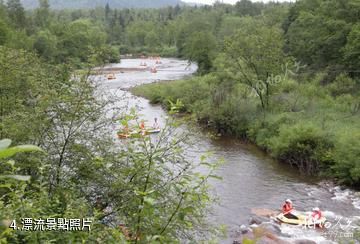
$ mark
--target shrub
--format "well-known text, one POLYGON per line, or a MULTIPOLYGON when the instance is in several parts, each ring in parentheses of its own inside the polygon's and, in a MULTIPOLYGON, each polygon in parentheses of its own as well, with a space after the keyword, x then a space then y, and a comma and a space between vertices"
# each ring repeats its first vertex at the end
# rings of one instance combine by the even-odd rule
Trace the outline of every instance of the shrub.
POLYGON ((352 79, 345 74, 340 74, 342 75, 337 76, 334 82, 327 86, 327 88, 332 95, 334 96, 338 96, 344 94, 352 94, 357 91, 358 86, 355 81, 355 80, 352 79))
POLYGON ((280 126, 285 125, 287 125, 293 123, 295 119, 291 117, 291 115, 287 113, 281 113, 283 114, 275 115, 268 115, 266 120, 265 121, 259 120, 252 124, 250 126, 248 133, 250 140, 254 142, 263 149, 267 150, 270 146, 269 143, 271 139, 279 135, 279 130, 280 126))
POLYGON ((167 57, 176 57, 177 55, 177 48, 175 47, 163 47, 160 52, 160 56, 167 57))
POLYGON ((302 172, 313 175, 317 174, 325 163, 328 161, 328 156, 333 146, 333 144, 330 137, 326 134, 318 127, 312 124, 296 124, 294 125, 282 125, 279 130, 280 131, 278 136, 270 139, 269 145, 273 155, 277 158, 281 160, 297 166, 302 172))
POLYGON ((338 177, 342 184, 343 183, 348 184, 356 186, 360 186, 360 160, 359 162, 360 156, 360 132, 351 131, 347 133, 342 135, 337 141, 334 152, 335 165, 332 168, 336 177, 338 177))

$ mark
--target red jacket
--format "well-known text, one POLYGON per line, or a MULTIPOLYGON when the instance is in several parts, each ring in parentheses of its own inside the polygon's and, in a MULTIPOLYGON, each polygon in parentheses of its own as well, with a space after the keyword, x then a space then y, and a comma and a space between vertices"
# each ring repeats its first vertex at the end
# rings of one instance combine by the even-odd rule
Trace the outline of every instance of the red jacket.
POLYGON ((291 203, 285 203, 282 208, 282 212, 285 214, 286 214, 292 211, 293 209, 293 207, 291 203))
POLYGON ((313 219, 318 219, 318 220, 322 218, 322 214, 321 211, 313 211, 312 216, 313 219))

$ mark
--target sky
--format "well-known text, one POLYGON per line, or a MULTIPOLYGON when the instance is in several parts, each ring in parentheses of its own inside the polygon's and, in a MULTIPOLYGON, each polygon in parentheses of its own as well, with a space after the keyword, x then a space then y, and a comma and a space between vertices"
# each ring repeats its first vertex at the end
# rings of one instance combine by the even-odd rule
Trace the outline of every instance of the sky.
MULTIPOLYGON (((207 4, 211 4, 215 2, 217 0, 183 0, 181 1, 187 2, 200 3, 207 4)), ((224 3, 228 3, 233 4, 237 2, 239 0, 223 0, 224 3)), ((280 2, 284 2, 285 0, 275 0, 276 1, 280 2)), ((268 2, 271 0, 263 0, 263 2, 268 2)), ((251 0, 254 1, 262 1, 260 0, 251 0)), ((292 0, 287 0, 285 1, 290 1, 292 0)))

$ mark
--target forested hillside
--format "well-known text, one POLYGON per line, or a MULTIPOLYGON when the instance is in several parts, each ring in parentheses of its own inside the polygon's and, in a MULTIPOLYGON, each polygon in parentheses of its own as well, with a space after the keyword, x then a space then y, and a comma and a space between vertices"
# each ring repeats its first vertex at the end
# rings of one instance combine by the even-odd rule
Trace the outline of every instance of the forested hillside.
POLYGON ((224 5, 216 5, 211 9, 203 9, 186 19, 192 19, 192 24, 183 21, 178 25, 179 37, 186 41, 176 43, 178 54, 198 63, 200 76, 189 81, 180 81, 169 84, 150 85, 135 89, 136 94, 144 95, 156 103, 159 102, 170 108, 169 99, 173 101, 181 100, 184 112, 189 112, 200 122, 216 129, 217 133, 234 135, 256 144, 275 158, 299 168, 301 172, 311 175, 320 175, 336 179, 340 182, 359 187, 360 181, 359 146, 360 138, 360 45, 359 18, 360 2, 355 0, 343 1, 333 0, 323 1, 303 0, 291 5, 283 4, 261 4, 243 0, 237 3, 234 8, 224 5), (186 39, 186 33, 192 33, 186 39))
MULTIPOLYGON (((49 2, 51 9, 89 9, 99 7, 103 7, 108 4, 111 8, 158 8, 170 6, 175 6, 183 3, 179 0, 130 0, 132 1, 126 0, 73 0, 75 1, 67 0, 50 0, 49 2)), ((32 9, 39 7, 39 0, 20 0, 25 8, 32 9)))
MULTIPOLYGON (((6 5, 0 2, 0 243, 42 243, 46 242, 65 243, 120 243, 141 238, 142 243, 156 241, 170 243, 182 239, 194 240, 198 236, 192 233, 203 233, 216 234, 210 229, 203 229, 208 204, 211 200, 207 190, 207 176, 192 172, 192 162, 184 158, 179 147, 181 138, 173 138, 171 143, 165 138, 155 147, 148 138, 138 138, 139 143, 120 148, 109 128, 116 124, 127 124, 129 119, 135 121, 138 116, 123 108, 114 109, 114 117, 108 118, 109 107, 122 98, 104 100, 97 90, 97 85, 90 76, 93 67, 120 61, 120 50, 147 50, 155 53, 162 49, 173 49, 170 43, 163 42, 141 47, 138 34, 130 30, 142 25, 146 19, 157 30, 165 29, 165 23, 185 10, 178 6, 155 10, 113 10, 105 7, 88 10, 51 11, 48 1, 40 1, 40 8, 27 12, 18 0, 9 0, 6 5), (59 231, 33 232, 36 218, 40 225, 57 220, 62 221, 67 227, 69 219, 78 219, 76 231, 61 231, 64 227, 54 226, 59 231), (180 175, 170 167, 182 169, 180 175), (84 222, 91 226, 91 230, 82 226, 84 222)), ((149 31, 144 40, 160 37, 142 27, 141 31, 149 31)), ((171 39, 175 36, 169 33, 166 38, 171 39)))

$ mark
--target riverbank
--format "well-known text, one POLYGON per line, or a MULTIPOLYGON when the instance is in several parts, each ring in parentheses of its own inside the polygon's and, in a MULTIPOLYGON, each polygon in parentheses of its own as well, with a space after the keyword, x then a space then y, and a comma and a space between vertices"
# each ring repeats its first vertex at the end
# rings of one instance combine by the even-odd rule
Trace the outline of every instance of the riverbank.
MULTIPOLYGON (((290 164, 297 167, 304 174, 329 178, 343 184, 359 189, 360 183, 360 166, 357 161, 360 156, 360 116, 353 104, 357 100, 349 94, 333 95, 334 87, 323 87, 315 80, 305 83, 289 80, 276 86, 276 95, 272 96, 269 102, 270 109, 264 112, 260 108, 256 97, 242 97, 238 87, 233 86, 226 97, 222 90, 231 88, 221 87, 217 84, 217 77, 210 75, 202 77, 195 77, 191 79, 171 82, 150 84, 133 88, 132 92, 136 95, 144 96, 153 103, 162 105, 169 109, 170 105, 169 100, 173 102, 180 101, 180 111, 192 114, 196 120, 216 130, 217 134, 226 134, 250 141, 276 159, 290 164)), ((338 83, 345 82, 339 79, 338 83)))
MULTIPOLYGON (((295 168, 272 159, 249 142, 243 143, 233 137, 224 135, 218 137, 214 131, 211 124, 202 123, 203 129, 198 128, 197 117, 195 113, 191 113, 183 108, 181 102, 177 103, 173 100, 177 108, 183 111, 182 116, 186 116, 191 123, 184 126, 184 130, 191 130, 191 139, 196 142, 191 149, 186 151, 186 155, 195 163, 204 153, 211 152, 214 160, 221 159, 227 162, 215 173, 224 180, 211 182, 212 188, 211 192, 213 196, 219 199, 219 203, 213 205, 213 211, 208 217, 208 222, 217 226, 227 226, 228 239, 220 241, 223 243, 232 243, 240 238, 237 234, 241 229, 242 224, 252 229, 249 219, 253 218, 253 208, 260 209, 277 210, 283 200, 290 197, 294 202, 297 209, 302 210, 310 210, 315 206, 319 206, 325 213, 331 222, 335 223, 338 216, 349 219, 356 215, 358 211, 357 207, 358 196, 351 191, 332 192, 333 186, 304 175, 300 175, 295 168)), ((120 94, 126 94, 127 102, 132 107, 138 107, 141 117, 150 124, 156 116, 159 120, 160 125, 164 125, 167 114, 159 105, 155 106, 150 104, 148 100, 141 97, 130 95, 129 90, 139 89, 144 84, 151 83, 162 86, 180 82, 175 80, 190 76, 185 69, 187 62, 174 59, 166 59, 162 62, 170 66, 166 70, 160 69, 159 73, 153 74, 145 72, 131 72, 117 75, 116 80, 106 80, 103 76, 101 83, 104 88, 109 89, 109 92, 118 91, 120 97, 124 97, 120 94)), ((297 236, 310 240, 325 239, 321 234, 293 229, 289 229, 284 226, 280 226, 285 235, 290 235, 290 243, 297 236)), ((138 66, 142 60, 122 60, 121 67, 138 66)), ((272 221, 268 218, 263 220, 265 226, 272 221)), ((201 93, 201 89, 194 89, 194 100, 197 92, 201 93)), ((167 109, 171 108, 167 103, 167 109)), ((284 238, 283 234, 278 238, 284 238)), ((256 238, 262 238, 256 234, 256 238)))

